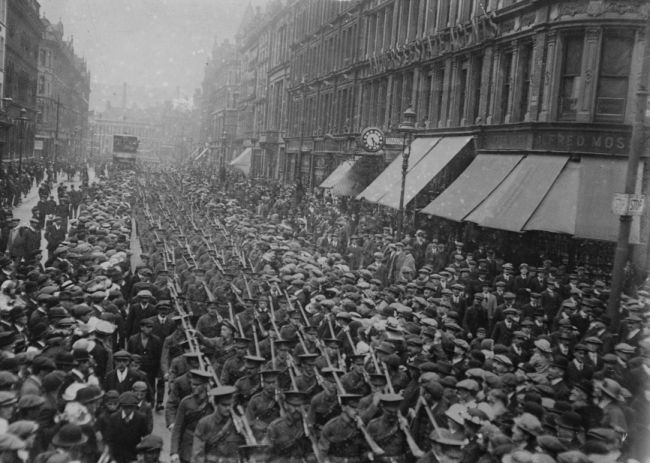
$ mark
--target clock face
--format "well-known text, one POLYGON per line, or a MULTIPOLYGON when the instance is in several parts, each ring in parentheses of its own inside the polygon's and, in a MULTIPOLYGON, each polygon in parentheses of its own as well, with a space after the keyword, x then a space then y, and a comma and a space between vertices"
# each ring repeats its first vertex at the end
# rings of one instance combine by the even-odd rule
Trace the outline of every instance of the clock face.
POLYGON ((376 152, 382 149, 385 143, 385 137, 383 131, 378 128, 371 127, 363 130, 360 136, 361 142, 365 150, 371 152, 376 152))

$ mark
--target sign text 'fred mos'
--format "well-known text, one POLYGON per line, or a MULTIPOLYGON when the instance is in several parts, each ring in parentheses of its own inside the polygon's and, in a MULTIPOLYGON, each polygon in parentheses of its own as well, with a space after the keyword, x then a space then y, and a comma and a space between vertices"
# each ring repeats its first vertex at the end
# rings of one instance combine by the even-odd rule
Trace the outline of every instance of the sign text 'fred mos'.
POLYGON ((581 131, 577 132, 563 131, 546 131, 536 133, 534 139, 534 148, 557 151, 563 151, 586 152, 610 154, 627 154, 629 151, 629 144, 630 138, 628 134, 602 131, 581 131))

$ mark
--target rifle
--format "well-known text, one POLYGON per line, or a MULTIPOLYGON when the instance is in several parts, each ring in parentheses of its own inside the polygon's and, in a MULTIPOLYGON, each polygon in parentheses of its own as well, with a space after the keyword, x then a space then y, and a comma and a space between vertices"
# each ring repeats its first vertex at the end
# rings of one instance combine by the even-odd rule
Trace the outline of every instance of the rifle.
MULTIPOLYGON (((400 411, 398 411, 398 421, 400 428, 404 434, 411 453, 417 458, 423 457, 424 453, 419 447, 415 441, 411 433, 406 420, 400 411)), ((387 386, 390 393, 395 393, 390 376, 388 370, 386 363, 382 363, 384 372, 387 382, 387 386)))
POLYGON ((363 421, 359 415, 355 413, 354 420, 355 418, 355 423, 357 427, 361 432, 365 439, 373 454, 379 456, 383 456, 385 453, 383 449, 378 445, 374 439, 367 430, 363 421))
POLYGON ((248 281, 244 272, 242 272, 242 275, 249 298, 249 299, 253 299, 253 297, 248 281))
POLYGON ((229 311, 230 322, 232 323, 233 327, 236 327, 235 322, 234 310, 232 304, 233 303, 228 303, 229 311))
MULTIPOLYGON (((306 412, 303 406, 299 407, 301 414, 303 427, 305 434, 309 439, 315 456, 318 463, 323 463, 324 460, 320 452, 316 438, 306 412)), ((289 372, 293 389, 294 390, 298 390, 295 375, 298 375, 298 370, 291 356, 289 358, 289 372)))
POLYGON ((255 351, 255 355, 259 357, 261 356, 260 351, 258 338, 257 333, 257 329, 254 322, 253 322, 252 326, 253 336, 255 351))
POLYGON ((236 314, 235 317, 237 323, 237 327, 240 333, 240 335, 243 339, 245 337, 244 332, 239 315, 240 314, 236 314))
POLYGON ((278 337, 279 339, 280 337, 280 332, 277 326, 276 322, 275 315, 272 299, 270 295, 268 298, 269 300, 270 320, 273 328, 278 337))
MULTIPOLYGON (((190 324, 189 320, 189 316, 178 301, 176 291, 172 284, 168 281, 168 286, 177 311, 181 318, 182 326, 190 347, 190 350, 199 354, 198 357, 200 369, 210 373, 216 386, 221 386, 221 383, 209 360, 205 356, 200 348, 199 342, 195 335, 195 331, 190 324)), ((248 445, 257 445, 257 442, 243 411, 238 416, 232 409, 230 412, 233 423, 238 433, 242 434, 248 445)))

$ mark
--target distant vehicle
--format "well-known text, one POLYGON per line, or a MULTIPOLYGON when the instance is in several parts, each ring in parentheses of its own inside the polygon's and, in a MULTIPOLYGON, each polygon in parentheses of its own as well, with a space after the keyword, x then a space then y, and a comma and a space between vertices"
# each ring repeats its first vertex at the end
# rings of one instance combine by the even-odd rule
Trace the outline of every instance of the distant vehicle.
POLYGON ((136 136, 122 135, 113 135, 113 162, 126 166, 131 167, 135 166, 139 144, 139 140, 136 136))

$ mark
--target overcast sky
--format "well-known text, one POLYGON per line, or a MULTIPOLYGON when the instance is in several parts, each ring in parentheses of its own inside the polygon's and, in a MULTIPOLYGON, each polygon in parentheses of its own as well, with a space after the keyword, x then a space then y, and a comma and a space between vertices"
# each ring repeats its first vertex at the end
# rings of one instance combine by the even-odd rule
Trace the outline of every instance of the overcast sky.
MULTIPOLYGON (((179 85, 183 95, 191 96, 194 89, 199 86, 203 75, 203 69, 215 38, 222 39, 234 36, 249 0, 40 0, 42 12, 53 24, 62 19, 66 37, 73 36, 75 49, 78 54, 86 58, 92 74, 92 86, 98 88, 119 86, 126 81, 130 88, 147 87, 175 89, 179 85)), ((267 0, 253 0, 253 5, 264 4, 267 0)), ((137 100, 137 95, 131 95, 132 100, 137 100)), ((95 106, 99 103, 94 97, 95 106)))

